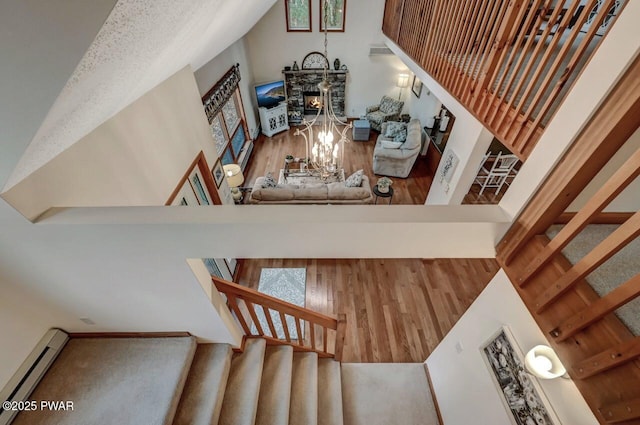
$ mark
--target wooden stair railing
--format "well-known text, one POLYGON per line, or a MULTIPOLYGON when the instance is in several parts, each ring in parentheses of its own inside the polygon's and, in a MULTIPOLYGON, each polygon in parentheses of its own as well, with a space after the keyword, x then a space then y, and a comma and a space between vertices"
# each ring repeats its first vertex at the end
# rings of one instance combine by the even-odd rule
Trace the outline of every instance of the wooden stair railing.
POLYGON ((334 358, 340 361, 345 334, 345 316, 341 314, 339 319, 333 318, 259 292, 241 285, 212 276, 212 280, 218 291, 226 295, 229 307, 235 315, 247 338, 257 337, 264 338, 268 345, 290 345, 297 351, 316 352, 319 357, 334 358), (281 323, 284 335, 278 336, 271 313, 274 312, 281 323), (258 319, 256 308, 261 309, 267 323, 267 329, 264 328, 258 319), (287 316, 291 317, 294 321, 297 338, 292 338, 287 316), (253 331, 251 324, 256 327, 253 331), (242 311, 245 306, 247 311, 242 311))
POLYGON ((583 279, 640 236, 640 211, 616 214, 620 226, 572 266, 561 254, 562 250, 604 211, 616 197, 640 176, 640 149, 626 153, 626 160, 571 218, 560 232, 550 241, 544 234, 609 160, 640 129, 640 55, 634 61, 587 126, 578 136, 561 161, 529 203, 498 246, 497 258, 534 318, 559 356, 600 423, 640 424, 640 336, 634 334, 612 313, 640 296, 640 273, 628 278, 602 297, 583 279))

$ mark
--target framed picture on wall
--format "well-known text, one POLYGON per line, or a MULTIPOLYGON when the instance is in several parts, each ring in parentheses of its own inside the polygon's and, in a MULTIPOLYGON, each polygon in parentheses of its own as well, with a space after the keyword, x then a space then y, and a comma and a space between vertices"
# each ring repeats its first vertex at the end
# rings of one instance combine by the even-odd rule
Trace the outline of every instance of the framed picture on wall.
POLYGON ((412 91, 417 98, 420 98, 421 93, 423 84, 422 83, 417 77, 418 76, 414 75, 413 80, 412 87, 412 91))
POLYGON ((482 357, 489 370, 490 375, 500 394, 500 398, 509 413, 509 417, 513 425, 543 424, 560 425, 560 422, 545 396, 536 379, 525 370, 523 362, 523 356, 508 326, 501 326, 480 348, 482 357))
MULTIPOLYGON (((327 21, 327 31, 332 32, 345 32, 346 5, 347 0, 328 0, 327 21)), ((320 0, 320 24, 319 26, 321 33, 325 28, 324 18, 325 6, 325 0, 320 0)))
POLYGON ((220 187, 221 184, 224 179, 224 170, 223 170, 220 158, 218 158, 212 170, 213 177, 217 188, 221 188, 220 187))
POLYGON ((287 32, 312 32, 311 21, 311 0, 285 0, 285 12, 287 28, 287 32))

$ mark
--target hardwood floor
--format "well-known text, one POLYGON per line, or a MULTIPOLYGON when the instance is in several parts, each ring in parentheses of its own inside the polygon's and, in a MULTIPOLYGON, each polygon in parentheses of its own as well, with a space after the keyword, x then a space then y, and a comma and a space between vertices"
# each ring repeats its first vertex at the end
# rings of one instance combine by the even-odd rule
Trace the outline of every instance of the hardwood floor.
POLYGON ((306 307, 318 312, 330 315, 347 314, 347 328, 342 362, 423 362, 454 325, 500 268, 494 259, 248 259, 242 260, 236 282, 257 290, 261 268, 266 267, 303 267, 307 268, 306 295, 306 307))
MULTIPOLYGON (((277 178, 279 171, 283 167, 285 155, 290 154, 296 157, 305 157, 306 153, 303 136, 294 136, 296 126, 289 130, 270 137, 262 135, 254 142, 254 148, 245 173, 245 187, 252 187, 257 177, 263 176, 270 171, 277 178)), ((428 168, 426 158, 419 156, 408 178, 404 179, 392 176, 394 193, 392 204, 402 204, 400 205, 424 204, 432 181, 428 168)), ((378 133, 371 130, 370 140, 366 141, 355 141, 345 144, 345 173, 347 177, 358 169, 363 169, 365 174, 370 178, 371 186, 375 185, 377 178, 373 172, 373 151, 378 133)))

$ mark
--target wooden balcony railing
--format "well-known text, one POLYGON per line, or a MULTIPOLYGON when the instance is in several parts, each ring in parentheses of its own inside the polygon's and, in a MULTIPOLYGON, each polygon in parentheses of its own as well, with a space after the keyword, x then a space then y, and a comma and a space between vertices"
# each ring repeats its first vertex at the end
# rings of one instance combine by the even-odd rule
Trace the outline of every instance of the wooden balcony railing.
POLYGON ((212 280, 218 291, 226 295, 228 304, 234 314, 247 337, 260 337, 266 339, 268 345, 289 345, 294 347, 294 351, 316 352, 319 357, 326 357, 340 359, 345 335, 345 318, 336 319, 290 303, 228 281, 211 276, 212 280), (277 321, 281 325, 283 334, 279 335, 276 328, 277 321), (267 325, 263 327, 258 316, 263 315, 267 325), (290 322, 287 317, 291 318, 294 323, 292 328, 290 322))
POLYGON ((573 83, 623 8, 626 1, 614 0, 502 0, 489 1, 467 0, 386 0, 382 31, 456 98, 522 160, 526 159, 573 83))
POLYGON ((498 259, 533 316, 554 347, 600 423, 640 424, 640 336, 634 334, 612 313, 640 296, 640 274, 633 276, 603 296, 598 296, 584 278, 640 235, 640 212, 616 215, 620 220, 619 227, 573 265, 568 263, 560 253, 588 224, 593 223, 619 194, 640 176, 640 149, 636 150, 550 241, 542 234, 581 192, 612 156, 640 128, 640 56, 633 63, 593 118, 593 122, 584 129, 553 172, 519 217, 498 247, 498 259))

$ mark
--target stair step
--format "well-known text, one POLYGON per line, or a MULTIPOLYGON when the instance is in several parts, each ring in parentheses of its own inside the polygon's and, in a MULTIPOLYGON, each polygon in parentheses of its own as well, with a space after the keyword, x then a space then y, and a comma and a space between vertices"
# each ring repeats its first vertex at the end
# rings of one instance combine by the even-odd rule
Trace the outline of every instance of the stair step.
POLYGON ((290 398, 291 392, 293 360, 293 348, 290 346, 271 346, 266 349, 262 378, 262 383, 258 403, 258 411, 256 421, 256 425, 287 425, 289 421, 290 398))
POLYGON ((340 363, 332 359, 325 358, 318 361, 318 413, 318 425, 343 425, 343 415, 341 377, 340 363))
POLYGON ((289 425, 317 425, 318 413, 318 358, 316 353, 308 353, 298 352, 293 354, 293 367, 289 421, 289 425))
POLYGON ((266 343, 264 339, 247 339, 244 352, 233 357, 219 421, 219 425, 254 425, 256 417, 259 393, 263 368, 264 356, 266 343))
POLYGON ((231 345, 225 344, 199 344, 197 348, 173 424, 178 425, 208 425, 217 423, 222 406, 222 402, 230 369, 232 353, 231 345))
POLYGON ((412 425, 416 424, 435 425, 440 423, 434 406, 423 363, 372 364, 354 364, 341 364, 342 388, 345 425, 412 425))

